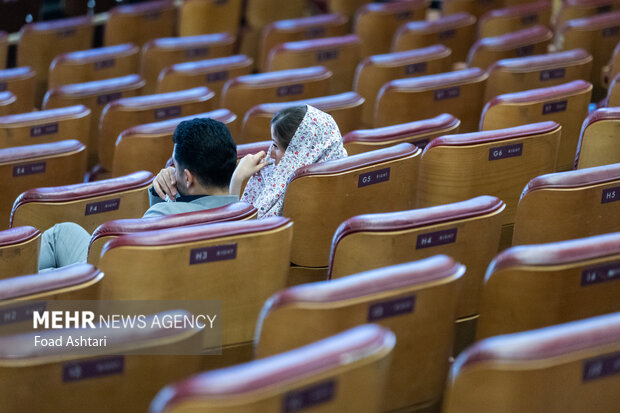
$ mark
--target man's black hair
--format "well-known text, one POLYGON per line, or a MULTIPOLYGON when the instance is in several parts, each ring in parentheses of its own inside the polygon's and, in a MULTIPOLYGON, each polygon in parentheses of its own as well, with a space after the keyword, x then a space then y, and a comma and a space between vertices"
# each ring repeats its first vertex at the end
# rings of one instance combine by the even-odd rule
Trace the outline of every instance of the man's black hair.
POLYGON ((221 122, 207 118, 197 118, 179 123, 173 134, 173 140, 176 145, 174 154, 176 162, 183 168, 194 174, 203 186, 226 187, 228 186, 236 166, 237 154, 236 146, 227 127, 221 122))

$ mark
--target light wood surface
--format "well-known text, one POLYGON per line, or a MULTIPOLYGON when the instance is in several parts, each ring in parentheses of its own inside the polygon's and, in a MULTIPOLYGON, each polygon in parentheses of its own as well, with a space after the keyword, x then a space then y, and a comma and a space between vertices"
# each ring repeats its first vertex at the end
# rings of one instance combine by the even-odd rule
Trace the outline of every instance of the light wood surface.
POLYGON ((579 147, 579 151, 575 160, 575 169, 580 169, 617 163, 620 163, 620 118, 616 119, 603 119, 587 126, 581 133, 579 147))
POLYGON ((22 242, 6 245, 0 247, 0 279, 10 278, 18 275, 33 274, 38 272, 38 260, 41 241, 41 233, 35 236, 22 242))
POLYGON ((0 70, 0 89, 10 91, 18 98, 14 104, 14 113, 31 112, 35 107, 35 97, 36 73, 30 67, 19 67, 5 70, 0 70))
POLYGON ((184 0, 179 10, 179 15, 178 26, 179 36, 188 36, 212 33, 236 33, 240 23, 242 8, 242 0, 229 0, 225 1, 211 0, 184 0))
POLYGON ((155 1, 136 5, 118 6, 110 10, 104 31, 104 45, 108 46, 118 44, 131 42, 140 47, 149 40, 159 38, 175 36, 176 32, 177 16, 177 9, 172 1, 155 1))

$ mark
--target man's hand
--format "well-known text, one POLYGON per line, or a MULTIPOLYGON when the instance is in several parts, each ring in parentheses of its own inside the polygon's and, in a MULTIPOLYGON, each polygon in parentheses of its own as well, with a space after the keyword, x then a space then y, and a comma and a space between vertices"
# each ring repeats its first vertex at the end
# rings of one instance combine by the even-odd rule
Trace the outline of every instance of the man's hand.
POLYGON ((155 191, 160 197, 161 199, 165 200, 167 195, 171 200, 175 201, 178 193, 176 186, 175 169, 174 167, 168 167, 160 171, 154 179, 153 183, 153 187, 155 191))

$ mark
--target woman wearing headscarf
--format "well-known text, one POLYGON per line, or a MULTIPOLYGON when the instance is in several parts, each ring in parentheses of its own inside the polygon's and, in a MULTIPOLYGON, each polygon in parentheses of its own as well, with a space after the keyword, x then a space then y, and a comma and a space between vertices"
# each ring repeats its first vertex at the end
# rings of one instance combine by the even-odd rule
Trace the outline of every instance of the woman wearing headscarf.
POLYGON ((337 124, 330 115, 311 106, 306 105, 287 108, 276 113, 271 122, 272 145, 269 150, 269 156, 262 151, 257 154, 245 156, 236 169, 231 180, 230 191, 232 195, 239 195, 243 181, 250 178, 240 200, 250 203, 258 209, 258 218, 281 215, 285 191, 291 178, 297 169, 307 165, 342 158, 347 156, 337 124))

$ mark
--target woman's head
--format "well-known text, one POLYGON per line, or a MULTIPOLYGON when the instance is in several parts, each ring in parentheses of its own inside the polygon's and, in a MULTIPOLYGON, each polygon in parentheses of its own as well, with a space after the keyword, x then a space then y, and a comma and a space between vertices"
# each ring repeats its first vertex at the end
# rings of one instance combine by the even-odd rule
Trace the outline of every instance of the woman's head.
POLYGON ((271 156, 277 164, 284 155, 285 152, 297 130, 304 118, 307 111, 307 105, 289 107, 278 111, 272 119, 271 124, 271 131, 273 143, 271 156))

